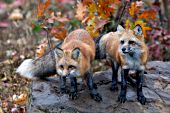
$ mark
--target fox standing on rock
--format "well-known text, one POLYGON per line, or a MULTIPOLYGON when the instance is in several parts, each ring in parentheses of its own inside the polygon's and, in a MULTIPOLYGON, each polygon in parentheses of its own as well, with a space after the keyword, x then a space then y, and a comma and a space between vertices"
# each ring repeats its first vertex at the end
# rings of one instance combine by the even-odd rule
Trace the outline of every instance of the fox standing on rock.
POLYGON ((129 70, 132 70, 136 72, 137 95, 138 99, 137 97, 138 100, 141 104, 145 104, 146 99, 143 94, 142 90, 143 78, 144 73, 145 65, 147 61, 148 53, 148 49, 145 43, 144 42, 144 37, 142 31, 142 29, 140 25, 136 25, 136 27, 132 30, 128 30, 119 25, 116 32, 111 32, 107 34, 106 34, 98 39, 98 46, 96 51, 99 51, 99 53, 96 53, 97 57, 100 59, 107 59, 111 65, 112 67, 112 83, 111 90, 115 91, 116 90, 118 89, 117 83, 118 71, 119 67, 121 67, 121 90, 118 99, 121 103, 124 103, 126 101, 126 97, 127 81, 128 79, 130 82, 130 78, 128 76, 129 70))
MULTIPOLYGON (((95 45, 93 40, 90 36, 87 31, 83 30, 75 30, 68 35, 64 41, 61 49, 55 48, 50 52, 43 57, 35 61, 31 59, 26 60, 18 67, 17 72, 21 75, 28 78, 43 78, 52 74, 56 74, 60 75, 61 83, 61 91, 65 91, 66 76, 69 76, 71 80, 72 91, 71 96, 74 99, 77 95, 77 86, 76 77, 81 75, 87 80, 87 84, 90 90, 92 96, 95 100, 100 101, 102 100, 101 96, 99 95, 94 87, 94 85, 92 77, 92 73, 90 69, 91 67, 91 63, 94 59, 95 53, 95 45), (51 55, 55 51, 56 61, 57 62, 53 62, 51 55)), ((141 26, 137 25, 133 30, 127 30, 123 28, 123 27, 119 25, 116 32, 111 32, 95 40, 96 46, 96 59, 107 59, 112 66, 112 72, 113 70, 112 79, 112 83, 111 90, 115 91, 118 89, 117 82, 118 72, 118 68, 121 67, 121 90, 119 95, 118 100, 123 103, 126 101, 126 97, 127 81, 130 81, 128 74, 130 69, 136 71, 136 75, 137 91, 138 100, 141 104, 145 104, 146 99, 143 94, 142 90, 143 78, 144 71, 148 56, 148 48, 144 42, 144 38, 141 26)))
MULTIPOLYGON (((45 75, 51 74, 55 74, 54 73, 56 69, 56 73, 60 76, 60 86, 61 92, 66 92, 66 77, 69 77, 71 82, 71 86, 70 95, 71 99, 76 99, 77 97, 77 81, 76 77, 81 77, 86 80, 88 88, 89 88, 91 97, 96 101, 100 101, 103 99, 102 98, 95 88, 93 81, 93 74, 91 70, 91 62, 94 60, 95 56, 95 44, 93 39, 87 31, 82 29, 79 29, 72 32, 65 38, 61 48, 55 48, 53 51, 55 55, 55 69, 54 67, 54 63, 52 63, 52 58, 50 61, 49 57, 50 53, 44 57, 49 59, 49 64, 47 60, 48 59, 43 59, 46 61, 44 65, 49 65, 52 69, 46 68, 50 70, 48 72, 47 69, 45 75)), ((41 70, 41 68, 43 72, 43 68, 39 65, 40 66, 36 68, 37 65, 33 65, 33 61, 27 60, 21 64, 17 70, 18 74, 19 73, 23 76, 29 78, 42 78, 44 73, 40 73, 41 76, 38 76, 38 74, 41 70), (35 71, 31 69, 30 70, 30 71, 25 70, 24 68, 28 68, 27 69, 31 68, 31 64, 33 67, 33 69, 38 69, 35 71), (33 71, 33 74, 27 74, 31 71, 33 71)), ((39 64, 41 60, 40 59, 39 64)))

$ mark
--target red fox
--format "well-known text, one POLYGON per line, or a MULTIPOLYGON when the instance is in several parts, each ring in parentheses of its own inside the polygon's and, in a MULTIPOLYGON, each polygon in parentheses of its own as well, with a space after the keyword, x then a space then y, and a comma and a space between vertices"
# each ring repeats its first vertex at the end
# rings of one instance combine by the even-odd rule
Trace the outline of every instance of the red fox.
MULTIPOLYGON (((94 60, 95 56, 95 44, 92 37, 90 35, 87 31, 82 29, 79 29, 72 32, 65 38, 63 43, 60 50, 60 48, 55 48, 53 52, 54 52, 55 56, 55 65, 56 72, 60 77, 60 86, 61 92, 66 92, 66 77, 70 78, 71 84, 71 88, 70 95, 71 99, 76 99, 77 97, 77 81, 76 77, 81 77, 86 80, 88 88, 89 88, 91 97, 96 101, 100 101, 103 99, 97 91, 93 82, 93 74, 91 70, 91 62, 94 60)), ((53 67, 54 65, 49 65, 54 69, 51 70, 55 69, 53 67)), ((33 77, 35 77, 34 74, 33 77)), ((30 75, 29 78, 31 78, 30 75)), ((48 72, 50 71, 45 71, 48 72)))
POLYGON ((138 25, 133 29, 135 30, 127 30, 123 28, 123 27, 119 25, 116 32, 111 32, 102 36, 98 42, 98 47, 100 54, 97 55, 99 55, 98 58, 103 59, 101 58, 106 58, 109 62, 111 64, 113 73, 112 78, 112 83, 111 90, 113 90, 113 91, 118 89, 117 83, 118 69, 120 66, 121 70, 121 90, 118 99, 121 103, 124 103, 126 100, 126 94, 127 80, 129 79, 128 74, 129 70, 134 70, 136 71, 136 75, 137 91, 138 100, 141 104, 145 104, 146 99, 145 98, 142 91, 143 77, 145 66, 148 56, 148 49, 145 43, 144 42, 144 37, 142 31, 142 29, 140 25, 138 25))

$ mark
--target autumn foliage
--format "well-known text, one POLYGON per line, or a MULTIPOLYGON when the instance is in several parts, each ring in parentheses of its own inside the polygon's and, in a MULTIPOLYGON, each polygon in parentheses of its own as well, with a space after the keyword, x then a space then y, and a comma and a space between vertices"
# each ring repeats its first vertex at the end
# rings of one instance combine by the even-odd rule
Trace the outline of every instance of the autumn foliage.
POLYGON ((39 22, 41 28, 47 31, 48 34, 49 32, 51 36, 53 36, 58 39, 62 40, 66 37, 67 31, 68 30, 64 28, 66 27, 64 27, 66 22, 70 21, 69 20, 68 18, 62 16, 60 12, 56 12, 50 9, 49 9, 51 1, 52 0, 48 0, 44 3, 40 2, 40 0, 39 1, 37 8, 37 18, 39 22), (57 25, 53 25, 55 24, 57 23, 57 25))
POLYGON ((106 24, 110 21, 110 17, 114 14, 117 7, 121 4, 120 0, 109 0, 105 1, 103 0, 99 0, 96 2, 92 0, 82 0, 82 2, 77 3, 76 15, 77 19, 79 19, 82 23, 86 30, 88 30, 90 34, 94 37, 95 37, 99 36, 100 32, 106 24))
MULTIPOLYGON (((70 31, 77 28, 83 28, 87 30, 91 35, 91 36, 95 38, 108 32, 115 31, 118 24, 124 25, 123 26, 127 29, 132 29, 138 24, 142 27, 143 33, 146 40, 150 44, 155 46, 148 46, 152 49, 159 48, 159 52, 156 54, 164 54, 160 51, 163 49, 153 44, 154 40, 151 44, 150 40, 153 39, 151 36, 156 36, 152 33, 156 32, 156 35, 158 31, 163 30, 160 23, 157 27, 155 25, 162 22, 160 21, 158 17, 159 16, 158 11, 159 13, 160 8, 158 8, 160 4, 154 2, 151 4, 146 4, 145 2, 141 1, 137 1, 133 2, 129 0, 78 0, 73 7, 74 15, 71 19, 60 12, 50 9, 51 1, 52 0, 46 0, 45 4, 39 1, 37 8, 37 18, 41 28, 46 30, 49 35, 50 33, 50 37, 54 37, 57 39, 63 40, 70 31), (70 28, 70 24, 72 20, 81 22, 77 25, 76 26, 72 26, 73 29, 68 29, 70 28)), ((167 42, 163 39, 162 41, 162 38, 160 43, 165 44, 166 44, 164 49, 166 49, 168 45, 169 47, 169 42, 167 42)), ((167 31, 164 31, 164 34, 160 34, 163 35, 167 35, 167 31)), ((55 1, 58 2, 58 0, 55 1)))
MULTIPOLYGON (((109 23, 111 23, 115 20, 112 20, 116 13, 119 13, 120 7, 124 4, 119 0, 108 0, 106 1, 102 0, 98 0, 97 2, 93 0, 81 0, 83 1, 77 3, 75 11, 76 12, 75 17, 79 20, 80 20, 83 26, 94 38, 98 36, 105 25, 109 23)), ((39 20, 42 20, 42 23, 40 23, 42 28, 48 28, 48 32, 53 36, 58 39, 64 39, 67 33, 67 28, 66 30, 64 26, 66 21, 68 23, 69 19, 65 17, 62 17, 61 13, 56 15, 56 12, 47 9, 50 5, 51 0, 47 0, 44 4, 39 1, 37 8, 37 16, 39 20), (54 26, 52 25, 56 22, 60 23, 58 24, 60 25, 54 26), (48 26, 48 24, 50 24, 53 26, 48 26)), ((146 10, 142 7, 144 7, 144 3, 141 1, 134 2, 130 3, 131 2, 127 1, 126 2, 131 5, 128 8, 128 12, 124 12, 128 14, 130 14, 129 15, 125 23, 126 28, 129 29, 127 28, 133 29, 133 28, 136 24, 140 24, 142 26, 145 37, 147 33, 146 32, 147 30, 151 30, 151 28, 146 25, 149 20, 152 19, 156 19, 156 11, 151 9, 150 10, 146 10)))

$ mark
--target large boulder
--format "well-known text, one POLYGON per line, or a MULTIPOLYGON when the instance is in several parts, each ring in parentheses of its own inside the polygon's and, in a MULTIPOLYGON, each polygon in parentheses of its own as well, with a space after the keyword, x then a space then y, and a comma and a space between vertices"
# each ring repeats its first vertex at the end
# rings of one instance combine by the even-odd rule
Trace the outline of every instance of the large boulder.
MULTIPOLYGON (((87 88, 83 85, 81 80, 79 80, 78 88, 79 90, 79 96, 77 100, 70 100, 68 94, 60 94, 59 89, 59 80, 56 78, 52 78, 48 81, 33 81, 31 88, 30 99, 28 106, 28 112, 31 113, 114 113, 166 113, 170 113, 170 62, 152 61, 147 64, 147 74, 145 74, 145 83, 143 89, 144 94, 147 99, 146 105, 141 105, 137 100, 136 92, 136 88, 131 86, 132 85, 128 85, 127 94, 127 101, 123 104, 117 102, 117 99, 119 92, 111 92, 109 89, 111 85, 111 70, 104 71, 100 72, 96 72, 94 75, 94 80, 98 87, 98 92, 102 95, 103 99, 103 101, 99 103, 92 100, 89 94, 88 88, 87 88)), ((69 81, 68 83, 68 90, 69 88, 69 81)))

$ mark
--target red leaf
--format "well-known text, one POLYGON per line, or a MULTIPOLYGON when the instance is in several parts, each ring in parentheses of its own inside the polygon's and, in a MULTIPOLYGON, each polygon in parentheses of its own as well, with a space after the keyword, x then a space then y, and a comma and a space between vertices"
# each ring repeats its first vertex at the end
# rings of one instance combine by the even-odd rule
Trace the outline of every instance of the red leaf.
POLYGON ((108 20, 100 20, 96 19, 95 21, 96 25, 94 29, 95 31, 101 28, 106 24, 108 23, 108 20))
POLYGON ((8 22, 0 22, 0 26, 1 28, 5 28, 10 26, 10 23, 8 22))
POLYGON ((54 19, 62 23, 70 21, 69 20, 69 19, 65 17, 57 17, 54 19))
POLYGON ((61 17, 61 15, 57 14, 59 15, 55 16, 54 13, 53 11, 50 15, 51 17, 47 20, 55 20, 62 23, 70 21, 69 20, 69 19, 65 17, 61 17))
POLYGON ((71 0, 58 0, 58 2, 63 3, 67 3, 71 4, 75 1, 71 0))
POLYGON ((7 7, 7 3, 6 5, 5 3, 0 1, 0 9, 5 9, 7 7))
POLYGON ((67 30, 63 27, 65 26, 60 26, 62 25, 54 27, 51 29, 51 34, 56 38, 62 40, 66 37, 67 33, 67 30))

